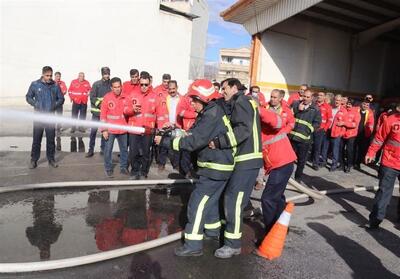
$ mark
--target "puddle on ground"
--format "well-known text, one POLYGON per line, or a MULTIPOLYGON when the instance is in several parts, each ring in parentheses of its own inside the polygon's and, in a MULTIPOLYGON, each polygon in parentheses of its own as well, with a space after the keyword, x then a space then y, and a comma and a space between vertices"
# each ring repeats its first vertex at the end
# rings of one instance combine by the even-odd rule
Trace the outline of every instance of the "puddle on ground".
POLYGON ((109 190, 40 190, 2 194, 0 202, 0 262, 24 262, 59 259, 86 255, 119 248, 159 238, 182 230, 186 216, 186 205, 190 194, 189 186, 182 186, 169 191, 161 189, 131 190, 113 188, 109 190))

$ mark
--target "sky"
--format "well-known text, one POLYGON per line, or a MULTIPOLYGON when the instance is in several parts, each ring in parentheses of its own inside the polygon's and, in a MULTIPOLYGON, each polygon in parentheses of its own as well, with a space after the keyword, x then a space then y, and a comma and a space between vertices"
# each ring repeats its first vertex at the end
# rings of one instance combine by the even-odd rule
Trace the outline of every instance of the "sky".
POLYGON ((236 48, 246 46, 250 46, 251 38, 247 31, 241 25, 227 22, 223 21, 219 14, 230 6, 238 0, 208 0, 209 12, 209 22, 207 38, 206 62, 217 62, 219 59, 219 48, 236 48))

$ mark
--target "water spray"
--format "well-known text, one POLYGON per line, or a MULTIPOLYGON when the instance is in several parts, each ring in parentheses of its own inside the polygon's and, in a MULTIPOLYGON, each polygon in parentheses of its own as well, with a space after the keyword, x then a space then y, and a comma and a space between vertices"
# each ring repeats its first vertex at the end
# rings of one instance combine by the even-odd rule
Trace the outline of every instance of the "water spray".
POLYGON ((3 120, 21 121, 19 122, 28 121, 39 122, 39 123, 56 125, 57 124, 63 124, 73 126, 77 126, 89 128, 104 128, 124 130, 130 133, 139 134, 145 133, 145 128, 133 126, 112 124, 98 121, 82 120, 66 117, 56 115, 48 113, 32 112, 23 111, 8 109, 0 109, 0 120, 5 121, 3 120))

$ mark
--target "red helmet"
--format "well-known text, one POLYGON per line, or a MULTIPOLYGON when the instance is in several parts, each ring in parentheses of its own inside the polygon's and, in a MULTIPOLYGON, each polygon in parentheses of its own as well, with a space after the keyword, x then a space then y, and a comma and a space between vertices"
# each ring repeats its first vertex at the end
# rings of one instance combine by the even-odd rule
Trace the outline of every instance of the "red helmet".
POLYGON ((188 96, 201 101, 207 104, 210 101, 219 97, 219 93, 216 91, 212 82, 206 79, 198 79, 193 82, 189 87, 188 92, 188 96))

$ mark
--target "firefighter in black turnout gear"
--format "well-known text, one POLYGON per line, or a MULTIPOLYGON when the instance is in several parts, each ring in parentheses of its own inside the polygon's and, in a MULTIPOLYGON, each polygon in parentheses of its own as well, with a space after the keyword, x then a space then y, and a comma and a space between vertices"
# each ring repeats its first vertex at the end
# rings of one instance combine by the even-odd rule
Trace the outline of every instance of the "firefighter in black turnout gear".
MULTIPOLYGON (((261 138, 261 131, 260 118, 257 103, 249 96, 245 96, 240 81, 234 78, 229 78, 221 83, 223 89, 224 105, 226 114, 230 116, 230 120, 234 135, 232 138, 229 133, 221 134, 210 143, 210 147, 218 149, 232 148, 237 149, 235 160, 235 168, 227 184, 224 196, 224 209, 226 221, 226 225, 224 235, 224 246, 215 251, 215 256, 219 258, 228 258, 241 253, 241 243, 243 215, 243 210, 248 203, 260 169, 263 165, 261 138)), ((217 224, 206 224, 206 228, 209 226, 217 226, 217 224)))
POLYGON ((190 197, 187 212, 188 221, 185 227, 184 234, 185 244, 175 250, 175 256, 198 256, 202 255, 203 237, 219 235, 219 227, 211 228, 205 228, 205 223, 220 223, 219 208, 219 200, 228 179, 229 179, 234 168, 234 156, 233 149, 211 149, 208 145, 217 136, 228 132, 231 138, 234 137, 232 129, 222 107, 214 100, 218 95, 212 84, 209 80, 197 80, 190 86, 188 94, 192 99, 192 104, 198 114, 194 124, 187 132, 185 136, 172 138, 163 137, 162 141, 158 136, 155 142, 165 146, 172 144, 172 149, 176 151, 184 150, 197 153, 198 162, 197 160, 199 179, 190 197))
POLYGON ((308 89, 303 93, 303 100, 293 103, 292 108, 295 119, 295 125, 294 129, 290 132, 289 137, 293 148, 297 156, 297 166, 295 174, 295 181, 302 182, 303 171, 307 161, 308 153, 312 143, 312 139, 314 131, 317 131, 321 124, 322 120, 320 111, 317 105, 312 102, 313 92, 308 89))

